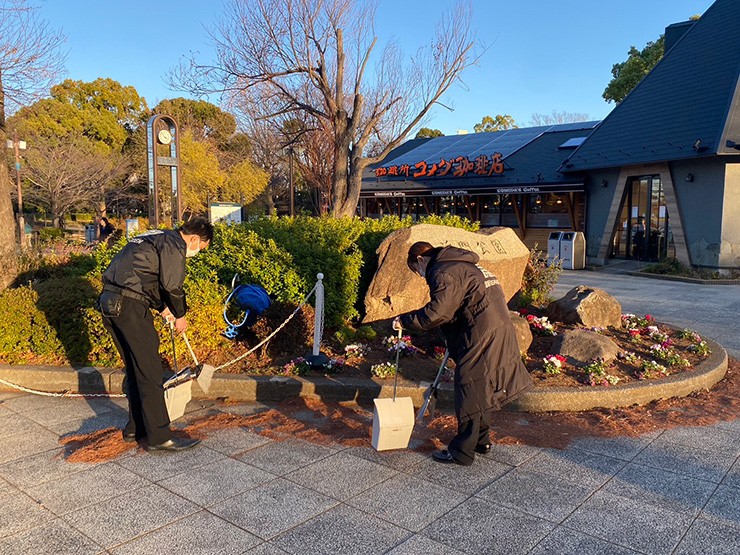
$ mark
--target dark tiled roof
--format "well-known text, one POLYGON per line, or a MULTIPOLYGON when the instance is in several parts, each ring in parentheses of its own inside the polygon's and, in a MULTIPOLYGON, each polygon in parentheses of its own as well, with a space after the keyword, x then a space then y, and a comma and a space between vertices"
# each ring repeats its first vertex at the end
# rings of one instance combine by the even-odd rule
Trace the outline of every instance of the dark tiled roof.
POLYGON ((740 109, 736 92, 740 75, 740 0, 718 0, 684 34, 653 69, 573 154, 561 171, 573 171, 692 158, 716 154, 740 154, 726 145, 728 138, 740 143, 740 109))
POLYGON ((477 187, 506 186, 545 183, 572 183, 572 178, 557 172, 558 168, 573 150, 557 148, 569 139, 587 137, 599 122, 591 121, 578 123, 515 129, 503 131, 440 137, 426 140, 413 148, 402 149, 408 142, 391 152, 381 163, 370 166, 364 173, 362 189, 366 192, 370 191, 400 189, 446 189, 454 186, 477 187), (480 154, 492 155, 496 152, 501 152, 505 166, 504 174, 489 177, 441 178, 417 179, 398 177, 375 177, 374 168, 406 164, 412 165, 425 160, 430 166, 443 158, 448 159, 462 155, 473 161, 480 154))

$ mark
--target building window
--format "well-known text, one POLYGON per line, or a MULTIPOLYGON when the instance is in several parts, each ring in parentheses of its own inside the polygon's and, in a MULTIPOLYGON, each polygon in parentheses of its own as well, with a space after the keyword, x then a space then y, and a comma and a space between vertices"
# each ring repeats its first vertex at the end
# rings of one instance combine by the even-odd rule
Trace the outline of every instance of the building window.
POLYGON ((484 196, 476 197, 480 205, 480 220, 482 226, 505 226, 514 228, 518 228, 518 222, 514 208, 514 198, 509 195, 488 195, 484 196))
POLYGON ((571 228, 571 223, 564 194, 550 193, 543 193, 541 194, 532 194, 528 195, 527 226, 537 228, 571 228))

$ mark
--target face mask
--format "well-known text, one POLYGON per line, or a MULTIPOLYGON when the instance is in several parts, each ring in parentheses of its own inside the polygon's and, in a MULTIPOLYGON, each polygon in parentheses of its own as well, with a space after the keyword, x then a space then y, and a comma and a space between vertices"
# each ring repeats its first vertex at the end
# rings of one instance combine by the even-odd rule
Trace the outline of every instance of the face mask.
POLYGON ((427 257, 419 257, 417 260, 418 269, 417 271, 418 273, 421 277, 425 277, 426 270, 429 262, 431 260, 427 257))
POLYGON ((190 245, 187 245, 186 250, 186 258, 191 258, 198 254, 200 250, 199 248, 193 249, 190 248, 190 245))

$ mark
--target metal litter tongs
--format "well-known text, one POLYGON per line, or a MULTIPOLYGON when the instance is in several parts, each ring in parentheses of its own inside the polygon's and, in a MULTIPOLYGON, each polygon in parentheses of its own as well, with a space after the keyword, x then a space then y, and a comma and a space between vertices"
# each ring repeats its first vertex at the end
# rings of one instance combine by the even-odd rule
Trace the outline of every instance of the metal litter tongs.
POLYGON ((173 352, 173 363, 175 374, 163 384, 164 388, 172 387, 190 380, 196 380, 203 391, 207 393, 210 389, 211 381, 215 369, 211 366, 199 363, 186 335, 183 331, 182 336, 194 362, 194 367, 187 366, 181 371, 178 370, 176 355, 174 325, 172 322, 168 322, 170 328, 170 332, 173 352))
POLYGON ((445 349, 444 357, 434 381, 424 393, 424 401, 416 416, 416 422, 423 423, 427 409, 429 412, 429 416, 432 416, 436 405, 439 383, 443 372, 446 368, 446 364, 449 358, 449 349, 445 349))

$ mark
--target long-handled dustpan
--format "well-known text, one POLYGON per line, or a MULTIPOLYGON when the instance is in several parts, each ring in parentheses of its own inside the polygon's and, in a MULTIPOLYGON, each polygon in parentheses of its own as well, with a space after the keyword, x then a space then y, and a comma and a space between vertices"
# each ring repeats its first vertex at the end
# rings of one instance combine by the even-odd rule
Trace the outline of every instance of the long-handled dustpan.
POLYGON ((211 386, 212 377, 215 371, 214 367, 210 365, 199 363, 185 333, 183 333, 182 336, 194 362, 195 366, 193 372, 193 376, 204 393, 208 393, 211 386))
POLYGON ((379 398, 374 400, 374 410, 373 425, 372 446, 378 451, 407 448, 414 425, 414 417, 413 402, 410 397, 398 398, 396 396, 402 330, 399 329, 396 357, 393 399, 379 398))
POLYGON ((193 376, 191 370, 188 366, 181 371, 178 370, 175 345, 174 326, 170 321, 170 330, 173 353, 173 365, 175 374, 163 384, 165 401, 170 421, 173 421, 183 416, 187 403, 192 399, 191 389, 193 376))
POLYGON ((436 404, 440 379, 443 373, 446 368, 446 364, 449 358, 449 350, 445 349, 444 357, 434 381, 424 393, 424 401, 416 416, 416 421, 422 423, 426 417, 427 411, 429 416, 433 415, 436 404))

